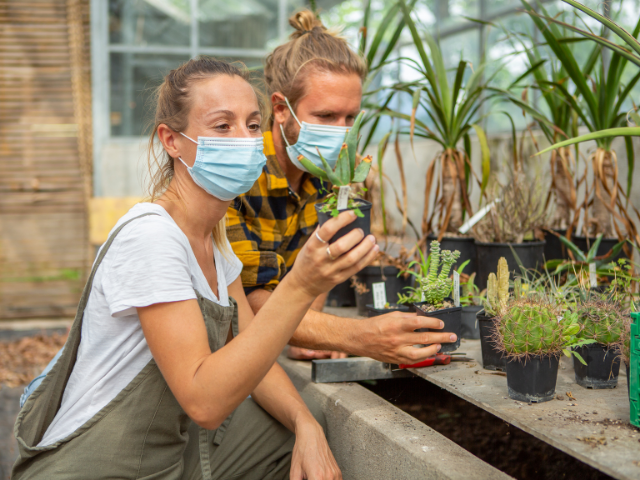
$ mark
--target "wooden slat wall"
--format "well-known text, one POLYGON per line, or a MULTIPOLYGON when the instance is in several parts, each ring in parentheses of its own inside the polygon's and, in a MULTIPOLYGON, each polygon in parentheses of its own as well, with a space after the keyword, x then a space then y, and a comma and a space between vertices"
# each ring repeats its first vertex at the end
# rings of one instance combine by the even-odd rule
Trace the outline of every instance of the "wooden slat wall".
POLYGON ((39 317, 73 316, 91 258, 88 236, 87 206, 91 191, 91 110, 89 0, 0 0, 0 319, 39 317))

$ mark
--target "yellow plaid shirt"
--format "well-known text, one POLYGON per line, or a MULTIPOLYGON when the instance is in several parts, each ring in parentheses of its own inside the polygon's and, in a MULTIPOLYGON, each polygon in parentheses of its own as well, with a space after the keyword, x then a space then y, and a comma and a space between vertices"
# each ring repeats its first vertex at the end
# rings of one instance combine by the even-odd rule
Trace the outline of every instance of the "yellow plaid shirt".
POLYGON ((271 291, 293 265, 298 253, 318 224, 315 202, 326 195, 326 188, 320 180, 309 175, 303 180, 302 190, 300 195, 290 189, 289 184, 277 160, 271 132, 264 132, 264 152, 267 158, 267 162, 261 175, 249 192, 238 197, 231 204, 227 213, 227 235, 234 252, 243 263, 243 269, 241 275, 243 285, 247 294, 259 287, 271 291))

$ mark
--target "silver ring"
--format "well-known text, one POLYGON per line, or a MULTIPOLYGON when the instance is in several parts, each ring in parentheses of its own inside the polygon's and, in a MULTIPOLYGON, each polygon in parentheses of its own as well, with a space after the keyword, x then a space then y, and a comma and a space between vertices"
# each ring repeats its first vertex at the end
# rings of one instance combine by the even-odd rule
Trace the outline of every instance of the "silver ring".
POLYGON ((325 244, 327 244, 327 241, 323 240, 319 235, 318 230, 316 230, 315 233, 316 238, 322 243, 325 244))
POLYGON ((327 247, 326 251, 327 255, 332 261, 336 260, 336 258, 332 256, 331 252, 330 251, 330 247, 331 246, 327 247))

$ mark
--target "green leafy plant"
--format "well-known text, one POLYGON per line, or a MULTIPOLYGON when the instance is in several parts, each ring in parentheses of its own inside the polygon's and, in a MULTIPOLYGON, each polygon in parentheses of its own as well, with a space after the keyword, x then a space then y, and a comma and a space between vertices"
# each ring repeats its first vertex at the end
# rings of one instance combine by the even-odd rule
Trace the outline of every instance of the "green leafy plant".
POLYGON ((419 272, 409 271, 409 273, 415 276, 419 285, 416 288, 412 287, 406 287, 409 293, 405 295, 399 294, 399 299, 398 303, 413 303, 426 302, 437 309, 442 308, 445 303, 445 299, 450 296, 453 288, 453 282, 450 277, 452 266, 458 259, 460 255, 459 251, 440 250, 440 243, 435 240, 430 243, 430 252, 426 259, 421 250, 418 250, 421 258, 420 262, 414 261, 409 264, 409 269, 415 265, 419 265, 419 272))
MULTIPOLYGON (((577 61, 564 39, 563 29, 580 30, 575 27, 552 16, 540 5, 537 6, 541 13, 536 12, 528 2, 522 0, 525 9, 543 35, 547 44, 566 70, 573 83, 580 98, 576 101, 575 96, 559 83, 554 85, 578 116, 580 120, 592 133, 591 139, 596 140, 597 148, 590 157, 594 179, 588 190, 583 207, 585 215, 584 225, 585 235, 594 236, 598 233, 603 233, 606 238, 614 237, 614 228, 618 238, 622 238, 614 219, 619 221, 626 227, 627 233, 635 238, 637 234, 637 230, 627 211, 629 193, 631 189, 634 163, 634 153, 630 138, 625 136, 629 174, 625 192, 619 184, 616 153, 610 148, 613 138, 594 134, 602 130, 621 127, 625 124, 627 113, 622 107, 640 78, 640 71, 626 85, 621 82, 630 57, 620 50, 612 49, 608 66, 600 51, 600 58, 593 75, 589 76, 579 68, 577 61)), ((635 39, 640 31, 640 20, 631 35, 635 39)), ((561 142, 551 148, 561 148, 573 143, 561 142)), ((595 41, 595 37, 604 38, 594 34, 588 37, 595 41)))
MULTIPOLYGON (((326 198, 321 211, 330 212, 335 218, 339 213, 337 206, 337 193, 340 187, 350 186, 355 183, 360 183, 365 180, 371 167, 371 156, 366 156, 356 166, 356 154, 359 131, 364 111, 358 115, 352 127, 348 131, 333 170, 318 148, 318 153, 323 164, 322 168, 318 167, 301 155, 297 158, 312 175, 332 184, 332 191, 326 198)), ((358 195, 351 187, 347 207, 352 210, 360 217, 364 216, 358 207, 358 195)))
POLYGON ((595 267, 595 272, 597 277, 616 275, 615 266, 611 259, 618 255, 627 241, 617 243, 607 254, 601 256, 597 256, 597 251, 603 238, 603 234, 599 234, 594 242, 591 246, 588 252, 582 252, 582 250, 564 236, 559 236, 560 241, 566 246, 572 258, 567 260, 559 259, 548 260, 545 264, 545 269, 553 275, 566 275, 564 286, 579 286, 584 289, 590 287, 590 270, 592 263, 595 267))

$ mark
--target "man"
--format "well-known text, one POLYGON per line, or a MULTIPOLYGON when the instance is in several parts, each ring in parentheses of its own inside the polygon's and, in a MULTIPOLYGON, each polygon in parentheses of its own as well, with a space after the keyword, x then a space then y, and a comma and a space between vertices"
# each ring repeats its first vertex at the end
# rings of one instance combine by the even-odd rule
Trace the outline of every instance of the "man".
MULTIPOLYGON (((296 160, 296 151, 311 151, 315 148, 300 133, 303 124, 330 126, 327 136, 335 137, 338 143, 333 147, 339 149, 344 135, 334 135, 335 131, 351 126, 359 112, 366 67, 361 57, 351 50, 345 40, 325 28, 315 14, 307 10, 298 13, 289 20, 295 30, 288 42, 276 48, 266 61, 265 78, 272 109, 270 130, 264 133, 264 150, 268 160, 263 173, 251 190, 237 199, 228 210, 227 235, 234 251, 243 264, 242 281, 252 308, 256 312, 262 307, 279 281, 293 264, 297 254, 309 237, 315 233, 318 222, 314 205, 326 192, 320 180, 309 175, 296 160)), ((300 359, 338 357, 340 352, 369 357, 388 363, 413 363, 435 354, 442 343, 455 342, 456 336, 445 333, 415 333, 417 328, 442 328, 442 323, 437 319, 396 312, 365 321, 334 316, 321 312, 325 299, 324 295, 316 300, 290 341, 289 356, 300 359), (417 349, 414 344, 433 344, 429 347, 417 349)))

